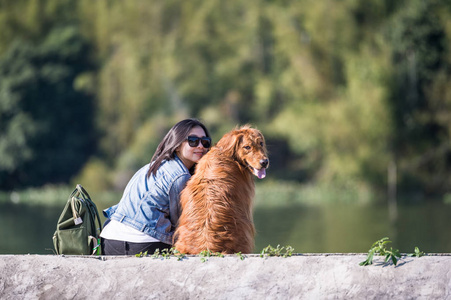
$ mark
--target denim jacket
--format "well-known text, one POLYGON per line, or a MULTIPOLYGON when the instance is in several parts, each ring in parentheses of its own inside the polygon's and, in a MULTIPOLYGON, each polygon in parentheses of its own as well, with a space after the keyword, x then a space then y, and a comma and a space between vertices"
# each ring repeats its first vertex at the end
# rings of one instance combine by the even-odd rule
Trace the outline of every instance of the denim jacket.
POLYGON ((120 202, 116 205, 104 210, 103 213, 106 217, 132 227, 157 239, 164 243, 171 244, 174 231, 177 224, 180 213, 179 195, 182 190, 191 176, 189 171, 179 158, 175 154, 175 159, 162 162, 155 175, 146 176, 151 164, 146 165, 136 172, 127 185, 120 202))

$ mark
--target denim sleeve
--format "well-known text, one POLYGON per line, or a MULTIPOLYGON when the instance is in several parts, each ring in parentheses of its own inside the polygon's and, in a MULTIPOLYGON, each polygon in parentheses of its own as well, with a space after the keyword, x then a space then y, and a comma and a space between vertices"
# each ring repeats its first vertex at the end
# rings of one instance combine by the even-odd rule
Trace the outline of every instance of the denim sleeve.
POLYGON ((169 191, 169 202, 170 218, 171 222, 174 227, 176 226, 181 212, 180 207, 180 193, 186 185, 187 182, 191 176, 188 174, 184 174, 175 179, 169 191))
POLYGON ((112 215, 116 212, 118 205, 119 204, 117 204, 113 206, 104 210, 103 209, 103 214, 107 219, 111 218, 111 214, 112 215))

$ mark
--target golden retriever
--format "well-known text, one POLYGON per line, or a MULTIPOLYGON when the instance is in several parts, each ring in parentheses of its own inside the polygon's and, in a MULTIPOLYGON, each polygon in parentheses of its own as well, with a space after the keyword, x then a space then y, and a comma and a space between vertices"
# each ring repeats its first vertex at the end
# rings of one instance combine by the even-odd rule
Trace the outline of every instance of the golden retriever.
POLYGON ((181 194, 180 202, 182 211, 177 228, 174 235, 175 248, 182 253, 189 254, 197 254, 204 250, 208 250, 214 253, 219 252, 226 254, 240 253, 251 253, 253 249, 255 231, 252 213, 252 205, 254 194, 254 183, 252 174, 261 179, 265 177, 269 162, 264 137, 260 131, 245 125, 224 135, 219 141, 197 164, 195 173, 188 182, 181 194))

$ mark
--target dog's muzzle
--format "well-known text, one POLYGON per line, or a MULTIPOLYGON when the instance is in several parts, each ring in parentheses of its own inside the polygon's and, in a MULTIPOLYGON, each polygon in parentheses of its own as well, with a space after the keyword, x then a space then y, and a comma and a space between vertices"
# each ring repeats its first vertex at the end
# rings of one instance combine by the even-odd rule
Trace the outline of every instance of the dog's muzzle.
POLYGON ((266 177, 266 169, 268 168, 269 164, 269 160, 267 159, 263 159, 259 161, 261 168, 259 169, 254 168, 248 164, 248 166, 251 170, 254 175, 260 179, 262 179, 266 177))

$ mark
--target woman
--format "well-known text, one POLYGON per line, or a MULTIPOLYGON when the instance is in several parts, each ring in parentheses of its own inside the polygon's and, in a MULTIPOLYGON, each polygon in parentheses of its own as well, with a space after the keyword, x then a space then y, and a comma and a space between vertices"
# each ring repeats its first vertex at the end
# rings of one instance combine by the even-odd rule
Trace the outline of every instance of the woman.
POLYGON ((146 165, 136 172, 127 185, 120 201, 117 205, 104 210, 104 215, 111 221, 106 225, 101 233, 102 242, 102 255, 132 255, 145 252, 152 253, 157 249, 171 248, 173 234, 180 214, 179 195, 193 173, 195 165, 209 149, 211 145, 211 138, 207 129, 201 122, 195 119, 186 119, 178 123, 171 128, 159 145, 149 164, 146 165))

